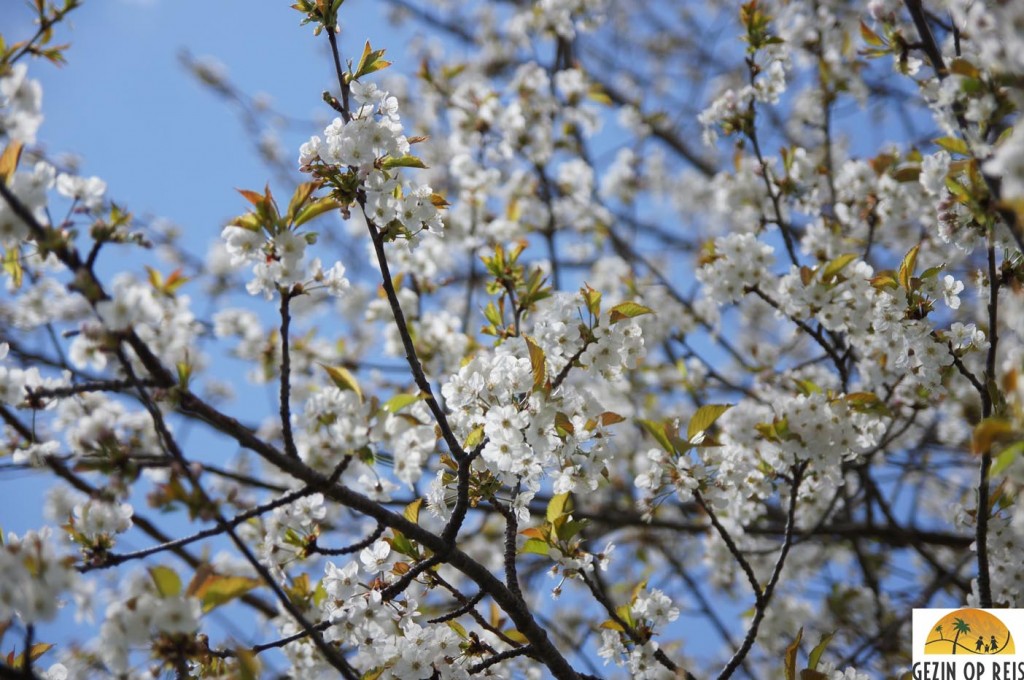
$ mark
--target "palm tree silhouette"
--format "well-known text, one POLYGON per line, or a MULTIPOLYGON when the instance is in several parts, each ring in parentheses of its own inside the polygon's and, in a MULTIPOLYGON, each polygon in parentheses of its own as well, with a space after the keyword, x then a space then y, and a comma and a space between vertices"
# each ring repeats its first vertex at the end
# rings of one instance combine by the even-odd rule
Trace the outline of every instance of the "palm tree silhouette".
POLYGON ((935 627, 935 632, 939 633, 940 639, 940 640, 944 640, 943 633, 943 627, 941 624, 935 627))
POLYGON ((971 629, 970 625, 961 618, 956 618, 954 621, 954 629, 956 632, 953 642, 953 648, 952 653, 956 655, 957 649, 958 639, 960 635, 969 633, 971 629))

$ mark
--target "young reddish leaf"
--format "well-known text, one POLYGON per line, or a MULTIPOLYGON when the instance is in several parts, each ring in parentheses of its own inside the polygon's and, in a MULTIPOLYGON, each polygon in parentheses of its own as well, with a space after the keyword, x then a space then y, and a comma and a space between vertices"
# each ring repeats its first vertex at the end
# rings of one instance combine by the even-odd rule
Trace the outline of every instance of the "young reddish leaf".
POLYGON ((990 417, 982 420, 974 429, 972 436, 972 454, 979 455, 989 452, 994 442, 1003 440, 1014 434, 1014 427, 1006 418, 990 417))
POLYGON ((0 157, 0 182, 6 183, 14 174, 18 165, 23 147, 23 144, 17 140, 11 140, 6 147, 0 157))
POLYGON ((543 388, 547 381, 546 360, 544 350, 537 345, 531 337, 527 336, 523 336, 528 347, 533 377, 533 390, 538 390, 543 388))
POLYGON ((828 680, 829 676, 828 676, 822 672, 808 668, 800 670, 800 680, 828 680))
POLYGON ((892 176, 899 182, 904 183, 910 183, 919 181, 921 174, 921 169, 920 165, 905 165, 896 169, 892 176))
POLYGON ((877 35, 871 28, 867 26, 865 22, 861 20, 860 25, 860 32, 862 37, 866 43, 874 47, 879 47, 886 46, 884 40, 877 35))
POLYGON ((547 534, 544 530, 539 527, 531 527, 520 531, 520 534, 526 536, 527 538, 531 538, 539 540, 546 540, 547 534))
POLYGON ((261 207, 265 199, 264 195, 250 190, 242 189, 236 189, 239 193, 249 201, 254 207, 261 207))
POLYGON ((28 657, 32 662, 39 658, 48 651, 55 646, 53 643, 34 643, 28 652, 28 657))
POLYGON ((627 420, 622 416, 614 412, 606 411, 600 414, 599 419, 602 426, 608 426, 627 420))

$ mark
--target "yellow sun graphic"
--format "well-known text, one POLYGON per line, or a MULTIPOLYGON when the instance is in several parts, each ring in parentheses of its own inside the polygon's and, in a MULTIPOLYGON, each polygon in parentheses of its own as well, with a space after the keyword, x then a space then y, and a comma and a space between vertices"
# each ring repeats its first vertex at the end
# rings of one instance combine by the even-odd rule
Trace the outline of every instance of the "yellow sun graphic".
POLYGON ((969 654, 982 655, 1005 654, 1011 655, 1015 653, 1014 643, 1007 627, 993 614, 977 609, 965 608, 947 614, 932 626, 924 646, 924 654, 969 654))

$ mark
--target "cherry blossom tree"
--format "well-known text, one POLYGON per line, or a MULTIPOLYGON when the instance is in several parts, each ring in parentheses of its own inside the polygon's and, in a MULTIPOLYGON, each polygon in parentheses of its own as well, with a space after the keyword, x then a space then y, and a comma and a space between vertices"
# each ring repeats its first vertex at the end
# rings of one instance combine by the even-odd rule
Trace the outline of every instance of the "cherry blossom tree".
POLYGON ((344 0, 297 0, 295 19, 323 44, 332 82, 308 98, 332 119, 286 153, 272 144, 274 118, 211 63, 185 55, 184 66, 240 111, 267 164, 267 187, 239 192, 239 213, 206 254, 162 224, 136 218, 101 178, 80 176, 43 152, 42 90, 33 73, 75 57, 58 36, 80 0, 33 0, 39 31, 0 41, 0 235, 5 293, 0 300, 0 457, 46 482, 46 527, 4 537, 0 552, 0 678, 740 678, 865 679, 906 673, 914 606, 1020 606, 1024 429, 1024 122, 1024 3, 995 0, 752 0, 748 3, 580 0, 439 3, 387 0, 392 22, 412 22, 426 39, 404 51, 370 45, 344 0), (91 640, 54 637, 61 610, 96 619, 91 640), (276 407, 262 412, 242 391, 271 389, 276 407), (894 141, 873 145, 872 125, 894 141))

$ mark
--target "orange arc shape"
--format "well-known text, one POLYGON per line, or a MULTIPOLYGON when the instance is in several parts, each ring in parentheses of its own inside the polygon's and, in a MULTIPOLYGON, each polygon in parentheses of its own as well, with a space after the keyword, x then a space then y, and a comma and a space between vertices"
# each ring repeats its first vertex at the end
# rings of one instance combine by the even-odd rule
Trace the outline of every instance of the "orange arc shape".
POLYGON ((1011 655, 1015 653, 1015 645, 1009 630, 998 617, 988 612, 977 609, 966 608, 949 613, 933 624, 926 639, 923 652, 927 655, 937 654, 942 655, 1011 655))

